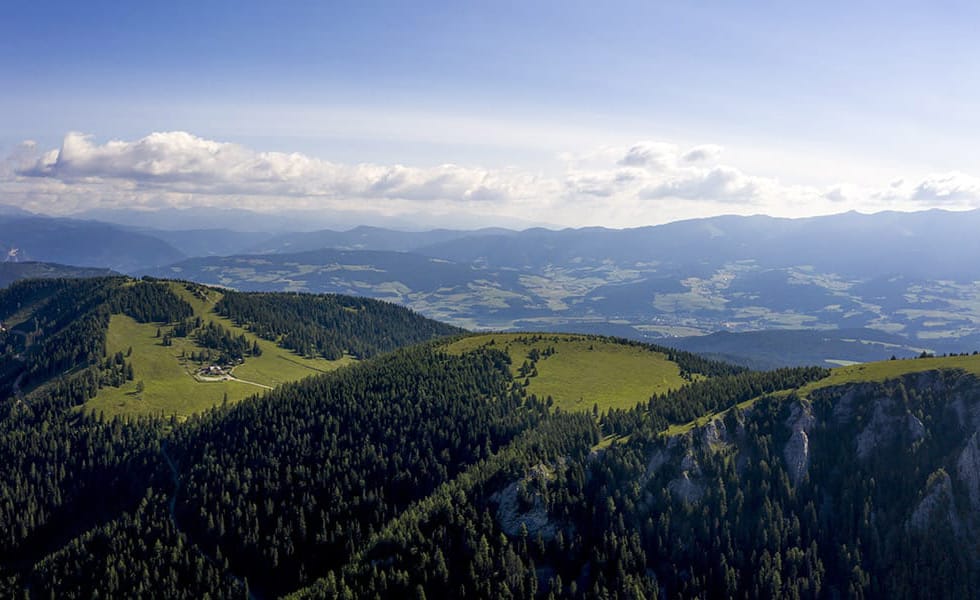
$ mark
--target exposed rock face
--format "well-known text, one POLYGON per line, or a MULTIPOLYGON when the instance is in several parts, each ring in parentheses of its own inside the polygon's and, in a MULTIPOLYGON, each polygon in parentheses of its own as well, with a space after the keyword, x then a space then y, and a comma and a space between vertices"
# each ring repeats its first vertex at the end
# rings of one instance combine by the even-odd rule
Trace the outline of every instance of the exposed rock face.
POLYGON ((683 457, 681 461, 680 467, 683 472, 692 474, 690 475, 701 476, 701 471, 700 466, 693 453, 689 451, 683 457))
POLYGON ((504 532, 511 537, 521 534, 521 525, 525 526, 529 535, 533 538, 540 534, 546 542, 557 536, 558 526, 551 519, 543 498, 538 491, 530 491, 530 483, 537 479, 544 483, 554 478, 554 471, 547 465, 534 466, 526 478, 511 483, 507 487, 491 496, 491 500, 497 502, 496 518, 504 532), (526 501, 530 495, 530 507, 526 501))
MULTIPOLYGON (((741 411, 736 414, 736 424, 733 431, 724 417, 713 418, 703 425, 683 434, 673 436, 667 441, 666 446, 655 449, 651 454, 644 477, 644 483, 655 476, 657 472, 666 465, 675 465, 681 474, 667 482, 666 487, 675 498, 691 503, 697 503, 703 496, 706 488, 701 467, 697 458, 702 452, 715 452, 736 447, 740 438, 744 435, 744 420, 741 411)), ((740 465, 748 460, 745 456, 735 452, 740 465)))
POLYGON ((648 480, 654 476, 659 469, 669 462, 671 456, 674 452, 683 436, 676 436, 671 438, 667 441, 666 448, 659 448, 654 450, 651 454, 645 475, 645 480, 648 480))
POLYGON ((951 405, 956 412, 960 424, 969 431, 980 429, 980 403, 977 402, 977 392, 974 388, 969 390, 956 392, 951 405))
POLYGON ((809 404, 801 401, 792 405, 786 423, 791 431, 791 436, 784 448, 784 455, 788 473, 794 485, 798 485, 804 478, 809 469, 810 461, 809 433, 816 421, 809 404))
POLYGON ((925 436, 925 427, 921 420, 911 414, 907 414, 907 428, 912 441, 917 441, 921 439, 925 436))
POLYGON ((936 524, 936 520, 949 522, 953 529, 958 535, 962 530, 961 522, 955 511, 952 490, 952 484, 949 475, 942 470, 932 482, 929 490, 914 511, 909 520, 909 525, 913 530, 924 531, 936 524))
POLYGON ((974 511, 980 511, 980 433, 974 432, 957 460, 956 471, 959 480, 963 482, 967 490, 971 506, 974 511))
POLYGON ((838 423, 843 423, 848 421, 853 417, 855 400, 864 392, 865 386, 856 385, 849 388, 837 401, 834 406, 833 415, 838 423))
POLYGON ((689 450, 683 454, 679 467, 681 471, 681 475, 668 482, 667 488, 675 497, 686 502, 693 503, 698 502, 703 495, 705 490, 704 484, 698 480, 702 477, 702 472, 699 464, 694 454, 693 450, 689 450))
POLYGON ((877 447, 891 437, 895 426, 894 418, 887 415, 884 406, 886 399, 876 399, 874 403, 874 409, 871 421, 858 435, 856 440, 858 458, 867 459, 877 447))
POLYGON ((925 434, 925 428, 922 422, 906 409, 902 409, 894 398, 881 398, 873 401, 874 405, 874 410, 870 421, 857 437, 857 453, 860 459, 867 459, 873 452, 884 444, 902 440, 912 443, 922 438, 925 434))
POLYGON ((705 447, 712 449, 729 445, 731 442, 725 422, 721 419, 712 419, 701 428, 701 440, 705 447))

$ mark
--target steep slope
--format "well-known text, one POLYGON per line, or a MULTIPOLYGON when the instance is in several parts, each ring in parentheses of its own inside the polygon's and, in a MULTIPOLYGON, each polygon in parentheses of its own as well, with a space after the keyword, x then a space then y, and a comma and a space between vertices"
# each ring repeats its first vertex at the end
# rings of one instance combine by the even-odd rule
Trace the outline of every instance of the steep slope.
MULTIPOLYGON (((648 414, 634 414, 630 437, 596 450, 580 439, 556 453, 522 450, 502 454, 443 489, 380 532, 348 566, 295 595, 304 598, 437 594, 441 597, 532 595, 563 597, 860 597, 972 597, 980 572, 976 543, 980 473, 977 446, 980 406, 980 357, 897 361, 862 372, 855 368, 833 377, 773 394, 758 386, 762 395, 674 434, 663 433, 656 417, 658 402, 651 402, 648 414)), ((702 385, 701 397, 711 397, 710 381, 673 393, 678 398, 702 385)), ((557 440, 562 435, 541 429, 542 438, 557 440)))
MULTIPOLYGON (((969 597, 980 579, 977 533, 980 529, 980 355, 886 361, 837 369, 801 368, 753 373, 684 353, 610 339, 561 334, 482 334, 376 354, 348 368, 281 385, 272 391, 178 421, 153 417, 105 420, 71 409, 89 398, 89 367, 0 403, 0 563, 0 595, 32 594, 72 598, 141 590, 176 597, 367 597, 904 597, 914 595, 969 597), (575 391, 611 393, 604 403, 577 402, 575 391), (537 395, 551 387, 553 403, 537 395)), ((59 280, 13 285, 25 316, 54 332, 94 301, 94 329, 114 312, 139 321, 192 319, 201 288, 117 279, 105 303, 94 293, 96 282, 59 280)), ((221 300, 249 334, 284 338, 301 330, 282 329, 268 303, 277 296, 229 293, 221 300)), ((282 296, 284 312, 310 324, 325 324, 332 310, 355 314, 364 300, 282 296)), ((48 335, 32 329, 33 345, 48 335)), ((111 363, 100 374, 120 371, 111 363)))
MULTIPOLYGON (((255 366, 280 351, 298 362, 310 361, 278 346, 276 340, 252 339, 229 323, 223 336, 219 327, 195 323, 221 292, 185 282, 138 281, 120 278, 24 280, 0 292, 2 366, 0 412, 0 544, 0 596, 22 595, 22 585, 38 594, 69 598, 136 592, 188 598, 241 595, 245 582, 229 574, 229 566, 187 534, 181 526, 199 512, 181 492, 208 493, 209 481, 198 487, 184 477, 203 463, 183 458, 193 453, 226 450, 231 437, 272 457, 291 457, 281 464, 289 471, 301 457, 283 447, 294 443, 303 422, 350 436, 341 449, 329 443, 318 447, 324 463, 316 462, 319 480, 329 493, 349 475, 354 457, 365 469, 347 483, 350 498, 363 491, 372 500, 377 492, 360 487, 378 455, 363 452, 365 440, 408 448, 410 442, 421 444, 423 429, 438 445, 417 445, 407 476, 396 478, 392 502, 407 502, 413 485, 422 491, 460 466, 471 451, 478 457, 534 418, 534 414, 507 416, 519 403, 494 401, 507 392, 497 359, 472 357, 438 362, 409 353, 387 361, 381 359, 347 375, 322 375, 320 380, 276 388, 286 396, 240 405, 285 411, 267 422, 268 434, 282 437, 278 446, 265 437, 249 438, 231 403, 221 403, 210 417, 191 416, 183 426, 171 407, 137 410, 144 417, 110 418, 77 408, 98 400, 105 389, 129 385, 157 360, 140 361, 141 346, 113 353, 114 320, 123 319, 136 328, 163 330, 152 346, 171 350, 184 335, 194 338, 194 352, 215 355, 242 352, 246 361, 234 371, 255 366), (416 397, 420 380, 431 382, 431 398, 416 397), (322 469, 323 463, 336 466, 338 478, 322 469), (426 483, 419 479, 425 465, 430 472, 426 483), (349 414, 338 421, 340 405, 349 414), (227 425, 218 439, 208 437, 227 425), (255 355, 256 344, 267 351, 255 355), (384 427, 369 435, 369 427, 384 427), (404 433, 389 438, 401 426, 404 433)), ((343 331, 360 350, 374 354, 406 342, 427 339, 450 327, 432 323, 397 307, 365 299, 294 297, 292 303, 322 315, 332 311, 352 321, 343 331)), ((283 481, 282 510, 293 510, 296 490, 290 485, 299 472, 288 472, 283 481)), ((246 327, 265 325, 260 302, 252 320, 239 322, 246 327)), ((191 531, 207 539, 212 532, 199 522, 191 531)), ((347 506, 330 497, 316 505, 340 508, 347 506)), ((243 477, 251 477, 257 463, 243 463, 243 477)), ((367 508, 356 508, 370 518, 372 501, 362 499, 367 508)), ((245 294, 235 304, 239 308, 252 306, 245 294)), ((290 535, 278 553, 298 542, 290 535)), ((272 368, 269 376, 283 377, 282 368, 272 368)), ((387 470, 371 480, 388 481, 387 470)), ((147 376, 144 394, 156 383, 147 376)), ((267 480, 260 489, 272 490, 275 484, 267 480)), ((220 511, 222 531, 228 513, 220 511)), ((274 476, 265 467, 256 474, 274 476)), ((348 510, 338 525, 354 514, 348 510)))

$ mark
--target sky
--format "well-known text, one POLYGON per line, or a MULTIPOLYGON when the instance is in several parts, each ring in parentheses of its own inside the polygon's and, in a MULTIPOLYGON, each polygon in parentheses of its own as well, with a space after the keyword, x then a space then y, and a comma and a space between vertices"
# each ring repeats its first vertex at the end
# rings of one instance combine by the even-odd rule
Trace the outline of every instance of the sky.
POLYGON ((980 112, 975 109, 980 93, 980 6, 969 2, 518 2, 46 2, 6 2, 0 31, 0 203, 54 215, 89 214, 96 210, 225 207, 315 215, 320 222, 408 223, 415 227, 521 225, 630 227, 719 214, 764 214, 795 217, 850 211, 980 208, 980 112))

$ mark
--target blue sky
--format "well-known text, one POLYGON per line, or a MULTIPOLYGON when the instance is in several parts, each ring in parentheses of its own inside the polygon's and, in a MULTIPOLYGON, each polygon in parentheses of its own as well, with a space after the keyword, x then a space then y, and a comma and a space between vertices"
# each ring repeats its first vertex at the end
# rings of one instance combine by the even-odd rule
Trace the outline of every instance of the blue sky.
POLYGON ((408 2, 259 3, 245 2, 17 2, 4 8, 0 31, 0 148, 7 157, 0 179, 2 200, 43 212, 64 213, 97 207, 222 205, 418 216, 441 224, 489 219, 622 226, 712 214, 761 212, 791 216, 851 210, 969 208, 980 205, 980 154, 973 147, 980 134, 980 43, 975 31, 980 15, 972 3, 565 2, 408 2), (623 162, 632 148, 655 160, 623 162), (687 151, 701 146, 713 149, 688 161, 687 151))

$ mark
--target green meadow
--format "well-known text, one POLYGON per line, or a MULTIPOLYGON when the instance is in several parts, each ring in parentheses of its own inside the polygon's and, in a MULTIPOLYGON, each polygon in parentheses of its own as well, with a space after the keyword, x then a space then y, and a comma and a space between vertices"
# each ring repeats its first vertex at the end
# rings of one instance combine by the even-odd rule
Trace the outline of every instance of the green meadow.
POLYGON ((914 373, 943 369, 959 369, 980 377, 980 355, 937 357, 894 360, 857 364, 833 369, 830 376, 802 387, 798 392, 805 394, 814 390, 843 384, 867 382, 880 382, 914 373))
POLYGON ((519 381, 527 380, 527 392, 544 399, 551 395, 556 406, 566 411, 590 411, 596 404, 601 411, 613 408, 627 409, 647 400, 653 395, 677 388, 685 384, 677 364, 667 360, 665 355, 640 346, 624 344, 598 337, 560 334, 506 334, 496 333, 465 337, 446 346, 451 353, 462 353, 486 346, 503 350, 511 357, 511 374, 519 381), (520 368, 535 349, 541 356, 534 365, 537 373, 524 378, 520 377, 520 368))
POLYGON ((213 312, 214 306, 221 298, 221 292, 206 289, 206 298, 200 298, 190 292, 180 283, 172 282, 173 290, 190 303, 196 314, 206 321, 214 321, 231 330, 234 335, 244 334, 251 341, 257 341, 262 351, 261 356, 247 358, 244 363, 234 368, 233 375, 236 380, 200 381, 194 374, 199 365, 185 357, 199 350, 192 337, 172 339, 172 345, 167 348, 157 336, 157 330, 167 331, 167 324, 139 323, 126 315, 112 315, 107 337, 107 350, 110 356, 118 352, 128 354, 134 370, 134 379, 117 388, 109 386, 102 388, 97 395, 83 406, 83 410, 103 413, 107 416, 175 415, 180 419, 227 401, 232 403, 287 382, 336 369, 354 360, 346 357, 336 361, 306 358, 279 347, 275 343, 258 338, 229 320, 213 312))

